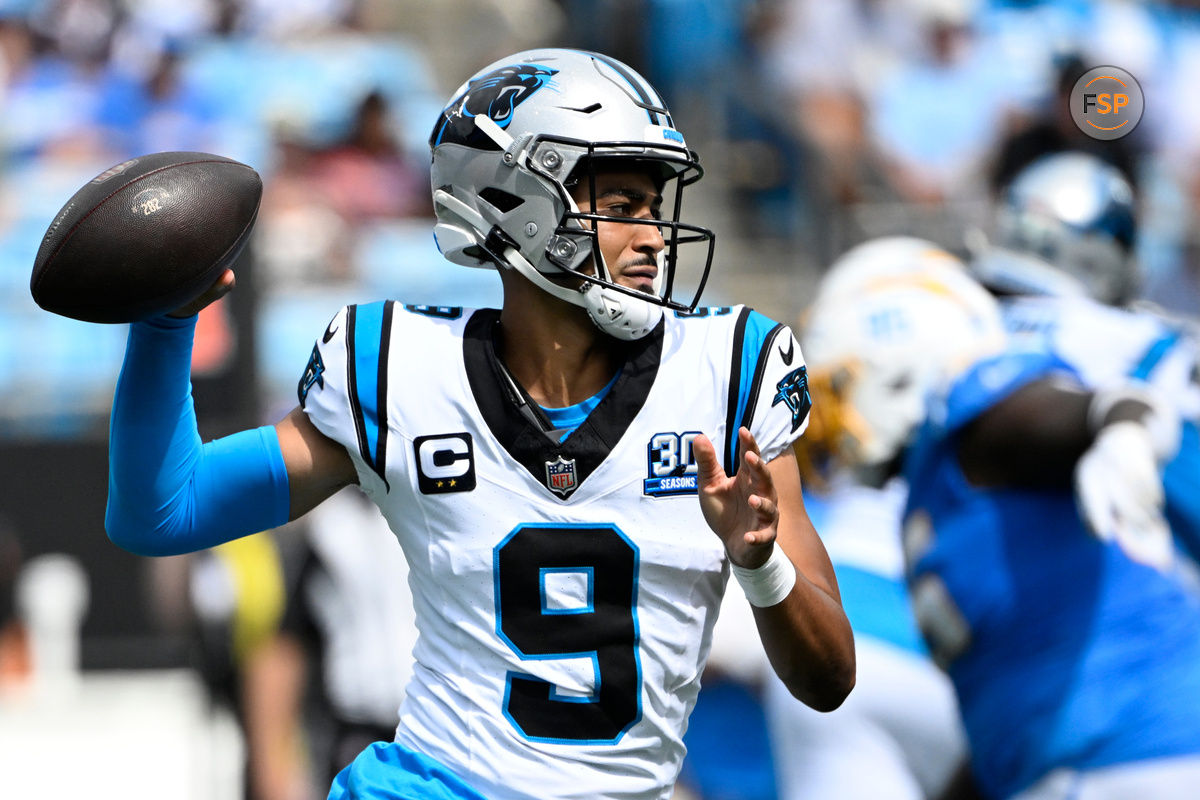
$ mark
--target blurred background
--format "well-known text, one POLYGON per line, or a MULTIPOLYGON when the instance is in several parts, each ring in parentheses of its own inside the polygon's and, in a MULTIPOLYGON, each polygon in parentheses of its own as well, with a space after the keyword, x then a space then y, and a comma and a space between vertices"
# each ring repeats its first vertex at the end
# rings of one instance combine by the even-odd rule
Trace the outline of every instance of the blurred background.
MULTIPOLYGON (((185 558, 144 560, 110 546, 103 533, 107 414, 125 343, 126 328, 73 322, 38 310, 28 292, 30 270, 45 227, 76 188, 114 163, 155 150, 199 150, 239 159, 261 172, 266 188, 254 237, 238 266, 238 290, 202 315, 193 366, 201 432, 207 438, 277 420, 291 405, 313 341, 341 304, 389 297, 412 303, 477 306, 499 303, 498 278, 443 262, 432 240, 427 137, 440 106, 469 74, 504 54, 541 45, 600 50, 632 64, 662 91, 707 173, 686 199, 685 216, 718 232, 717 258, 705 305, 743 303, 794 324, 824 266, 854 243, 889 233, 917 234, 963 254, 984 226, 996 187, 1039 154, 1069 148, 1088 149, 1121 166, 1139 191, 1142 219, 1139 256, 1147 275, 1144 295, 1185 316, 1200 312, 1194 215, 1200 198, 1200 3, 1117 0, 83 0, 0 0, 0 778, 50 798, 80 796, 162 796, 232 800, 246 795, 240 666, 284 614, 290 566, 287 534, 185 558), (1104 63, 1135 75, 1145 95, 1145 116, 1132 135, 1109 143, 1088 139, 1071 122, 1065 99, 1079 74, 1104 63), (80 768, 50 775, 68 743, 80 768)), ((761 758, 728 781, 748 797, 774 796, 761 758)), ((696 784, 722 785, 723 775, 706 774, 696 784)))

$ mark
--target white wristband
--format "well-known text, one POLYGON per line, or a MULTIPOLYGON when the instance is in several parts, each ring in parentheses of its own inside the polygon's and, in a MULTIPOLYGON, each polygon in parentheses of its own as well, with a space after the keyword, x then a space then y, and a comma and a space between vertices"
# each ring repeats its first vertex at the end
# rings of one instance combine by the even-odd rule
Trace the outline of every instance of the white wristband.
POLYGON ((757 607, 769 607, 777 604, 787 597, 797 580, 795 567, 777 544, 767 561, 761 567, 750 569, 731 564, 732 572, 741 586, 750 604, 757 607))

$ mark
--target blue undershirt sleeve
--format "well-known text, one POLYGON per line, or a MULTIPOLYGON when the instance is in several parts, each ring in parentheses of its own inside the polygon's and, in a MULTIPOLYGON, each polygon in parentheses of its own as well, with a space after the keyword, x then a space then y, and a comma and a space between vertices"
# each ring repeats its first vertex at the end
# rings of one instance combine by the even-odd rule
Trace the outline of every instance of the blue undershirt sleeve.
POLYGON ((190 383, 191 353, 196 317, 182 319, 167 317, 131 324, 125 358, 115 391, 110 422, 108 498, 105 525, 110 541, 138 555, 166 556, 201 550, 242 536, 273 528, 288 522, 290 497, 287 473, 275 429, 267 425, 202 444, 197 428, 190 383))

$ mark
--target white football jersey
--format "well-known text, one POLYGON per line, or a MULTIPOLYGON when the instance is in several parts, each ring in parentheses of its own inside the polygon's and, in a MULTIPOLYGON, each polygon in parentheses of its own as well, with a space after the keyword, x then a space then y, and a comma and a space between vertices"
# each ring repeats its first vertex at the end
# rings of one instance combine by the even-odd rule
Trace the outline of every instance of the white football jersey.
POLYGON ((1078 371, 1082 380, 1090 387, 1103 388, 1127 378, 1142 380, 1160 389, 1162 399, 1171 402, 1182 417, 1193 419, 1200 417, 1200 381, 1197 374, 1198 355, 1195 331, 1146 309, 1128 309, 1104 305, 1086 298, 1042 296, 1011 298, 1004 305, 1005 323, 1015 343, 1052 351, 1078 371))
POLYGON ((683 733, 694 703, 728 573, 724 547, 702 518, 696 494, 695 435, 707 434, 730 470, 738 426, 748 425, 769 461, 805 430, 810 402, 803 358, 791 330, 743 307, 704 309, 691 316, 669 314, 652 335, 631 344, 616 382, 583 424, 561 443, 548 436, 522 408, 529 398, 509 381, 492 348, 499 312, 383 302, 349 307, 337 314, 316 346, 300 386, 301 404, 320 431, 344 445, 354 460, 363 490, 378 504, 406 554, 418 628, 414 674, 401 709, 397 742, 439 760, 488 798, 668 798, 684 757, 683 733))

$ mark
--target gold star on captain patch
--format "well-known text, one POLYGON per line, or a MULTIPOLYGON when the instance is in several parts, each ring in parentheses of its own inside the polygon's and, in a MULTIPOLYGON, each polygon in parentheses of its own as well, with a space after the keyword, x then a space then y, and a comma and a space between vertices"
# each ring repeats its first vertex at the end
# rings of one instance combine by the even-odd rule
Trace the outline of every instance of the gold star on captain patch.
POLYGON ((456 479, 451 479, 449 483, 450 487, 455 487, 457 483, 456 479))
POLYGON ((442 489, 444 485, 444 481, 438 480, 437 483, 437 487, 442 489))

